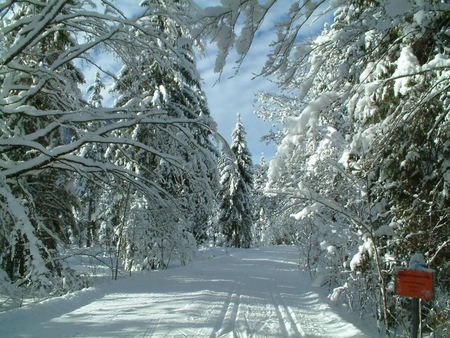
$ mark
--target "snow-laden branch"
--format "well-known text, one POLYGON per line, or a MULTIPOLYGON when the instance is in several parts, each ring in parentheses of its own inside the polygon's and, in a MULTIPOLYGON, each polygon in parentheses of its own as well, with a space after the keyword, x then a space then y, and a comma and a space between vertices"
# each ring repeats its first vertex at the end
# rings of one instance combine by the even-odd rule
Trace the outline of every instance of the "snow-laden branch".
MULTIPOLYGON (((269 195, 271 194, 283 196, 296 199, 296 200, 305 202, 312 201, 321 205, 326 208, 344 216, 352 223, 356 225, 363 230, 369 235, 373 234, 373 229, 370 228, 363 219, 341 204, 333 200, 319 194, 311 189, 304 187, 297 189, 272 189, 270 188, 265 190, 264 193, 269 195)), ((297 215, 302 215, 304 214, 301 210, 297 215)), ((295 214, 291 215, 295 218, 295 214)))
MULTIPOLYGON (((121 122, 105 125, 94 132, 86 134, 74 141, 68 144, 59 146, 52 149, 47 149, 38 143, 32 141, 46 135, 62 124, 55 122, 43 129, 31 135, 5 139, 0 139, 0 146, 9 147, 19 147, 30 148, 38 151, 42 154, 34 158, 24 162, 0 162, 4 169, 1 173, 6 177, 15 177, 42 167, 54 161, 58 161, 61 156, 69 154, 79 149, 85 144, 89 143, 130 145, 165 159, 177 167, 182 168, 182 164, 174 157, 169 154, 161 152, 150 146, 129 138, 101 136, 111 134, 112 131, 124 129, 142 123, 165 124, 176 125, 177 123, 171 120, 155 120, 144 115, 128 120, 121 119, 121 122)), ((178 119, 178 123, 194 123, 194 121, 185 119, 178 119)), ((178 140, 177 136, 166 130, 173 139, 178 140)))
POLYGON ((17 40, 8 50, 8 52, 1 61, 0 64, 6 65, 26 49, 34 45, 36 38, 41 35, 46 28, 54 19, 66 4, 66 0, 51 0, 48 1, 40 14, 33 17, 33 20, 20 30, 19 34, 22 38, 17 40))

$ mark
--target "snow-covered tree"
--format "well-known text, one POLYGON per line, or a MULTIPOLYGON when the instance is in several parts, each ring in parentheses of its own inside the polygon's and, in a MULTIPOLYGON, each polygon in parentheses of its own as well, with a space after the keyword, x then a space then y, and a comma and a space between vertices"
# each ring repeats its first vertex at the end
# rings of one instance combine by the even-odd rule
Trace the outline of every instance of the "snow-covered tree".
MULTIPOLYGON (((34 33, 38 28, 35 14, 48 11, 48 7, 44 4, 8 5, 4 8, 7 19, 2 29, 5 43, 9 47, 3 51, 1 69, 2 125, 1 149, 3 155, 1 165, 2 184, 1 195, 4 211, 1 267, 8 277, 7 281, 15 283, 15 286, 29 285, 42 292, 56 284, 59 276, 70 277, 55 258, 58 246, 69 243, 69 229, 74 229, 76 224, 71 210, 77 203, 71 184, 74 175, 67 171, 59 170, 48 165, 39 164, 39 153, 44 154, 47 159, 53 147, 63 147, 67 140, 66 129, 54 126, 58 111, 66 109, 71 103, 71 93, 79 93, 77 85, 83 82, 83 75, 69 61, 56 67, 53 76, 45 73, 48 68, 54 67, 58 57, 73 45, 69 32, 63 26, 56 30, 53 24, 48 23, 48 31, 38 38, 39 43, 32 43, 34 33), (29 29, 31 33, 19 39, 23 31, 29 29), (20 44, 27 40, 30 45, 25 47, 20 44), (66 80, 64 84, 60 82, 61 77, 66 80), (59 89, 65 85, 64 91, 59 89)), ((43 26, 49 18, 43 19, 43 26)), ((61 14, 68 14, 61 9, 61 14)))
POLYGON ((289 244, 296 243, 296 232, 291 226, 296 222, 290 217, 284 218, 285 212, 282 206, 280 196, 273 195, 268 195, 264 193, 268 177, 267 178, 269 164, 265 161, 265 157, 262 156, 259 164, 253 166, 254 179, 254 191, 253 212, 254 222, 252 239, 255 246, 263 245, 284 244, 289 244))
MULTIPOLYGON (((293 1, 284 20, 278 24, 279 31, 262 74, 274 74, 287 93, 295 93, 295 104, 283 107, 279 120, 285 120, 286 132, 279 145, 277 158, 271 162, 269 172, 269 190, 297 200, 297 211, 292 213, 300 220, 320 220, 329 230, 335 243, 325 242, 322 249, 335 256, 328 267, 343 261, 346 271, 338 280, 332 299, 345 298, 350 306, 381 319, 388 336, 392 325, 403 326, 402 313, 395 304, 396 300, 389 286, 394 276, 394 265, 404 265, 415 251, 424 252, 428 265, 444 274, 439 287, 448 292, 448 268, 446 264, 450 253, 447 224, 449 219, 448 160, 449 107, 448 103, 449 41, 449 21, 450 5, 442 1, 389 0, 385 1, 331 1, 324 7, 320 1, 293 1), (305 43, 298 37, 308 18, 334 11, 333 25, 327 24, 317 38, 305 43), (292 118, 289 111, 296 106, 298 110, 292 118), (338 256, 335 249, 344 248, 338 256)), ((276 1, 264 6, 255 1, 224 3, 220 10, 213 8, 205 10, 205 20, 220 49, 216 69, 220 72, 230 48, 235 47, 242 62, 263 19, 276 1), (239 35, 236 30, 237 22, 244 24, 239 35)), ((282 96, 274 96, 273 105, 282 103, 282 96)))
MULTIPOLYGON (((148 37, 147 43, 134 50, 130 56, 136 60, 137 67, 123 67, 120 72, 111 90, 117 96, 116 105, 128 104, 133 105, 136 96, 143 95, 145 104, 158 110, 159 117, 174 122, 163 125, 138 126, 120 132, 126 132, 127 136, 144 144, 152 144, 160 153, 151 154, 129 150, 125 152, 111 149, 110 153, 113 161, 122 161, 132 167, 139 163, 141 175, 150 181, 162 191, 156 200, 154 192, 150 195, 134 195, 138 200, 138 206, 144 203, 147 207, 135 207, 135 199, 131 200, 130 216, 138 216, 137 210, 152 215, 138 218, 152 220, 145 227, 139 222, 139 229, 152 232, 154 248, 127 243, 137 249, 147 253, 173 246, 169 251, 181 251, 179 239, 182 232, 186 237, 194 236, 197 241, 205 240, 210 217, 212 217, 213 205, 217 180, 216 150, 211 138, 215 131, 215 124, 211 118, 200 83, 200 78, 196 68, 193 46, 195 41, 190 31, 191 27, 179 25, 179 22, 190 15, 193 8, 189 2, 183 1, 170 2, 156 1, 147 1, 140 4, 144 6, 146 15, 139 19, 138 23, 156 34, 148 37), (155 53, 147 47, 160 48, 160 40, 165 41, 167 49, 160 53, 162 62, 155 58, 155 53)), ((157 255, 155 266, 166 266, 169 255, 157 255), (159 261, 166 258, 166 262, 159 261)), ((132 225, 127 229, 134 234, 128 237, 127 242, 137 237, 134 229, 132 225)))
MULTIPOLYGON (((75 185, 75 189, 78 199, 78 204, 75 210, 77 222, 77 227, 72 233, 72 241, 80 247, 90 247, 99 244, 98 233, 100 223, 97 217, 103 211, 99 202, 104 194, 107 190, 105 184, 88 176, 79 174, 76 179, 75 185)), ((102 108, 103 97, 101 92, 105 89, 105 85, 102 80, 100 72, 96 71, 92 84, 87 87, 86 94, 88 94, 87 104, 96 108, 102 108)), ((79 155, 85 158, 89 158, 99 162, 105 162, 104 155, 106 147, 104 144, 91 142, 86 144, 79 149, 79 155)), ((91 121, 86 123, 85 129, 90 130, 95 130, 100 127, 106 122, 91 121)))
POLYGON ((220 212, 219 220, 222 231, 225 237, 226 244, 236 247, 240 247, 249 248, 252 240, 253 214, 253 176, 252 167, 253 167, 251 155, 248 149, 245 137, 246 133, 240 116, 238 113, 238 120, 235 128, 232 134, 232 142, 229 150, 223 153, 221 163, 219 164, 221 189, 219 194, 220 204, 219 208, 220 212))
POLYGON ((267 197, 263 194, 263 190, 266 183, 268 165, 265 160, 264 155, 261 156, 260 163, 253 166, 254 198, 254 202, 253 200, 254 208, 253 212, 254 218, 254 224, 252 237, 254 246, 258 246, 270 242, 267 238, 267 229, 270 228, 270 212, 271 210, 269 202, 269 197, 267 197))
POLYGON ((101 75, 99 71, 96 71, 95 76, 95 78, 93 84, 88 87, 86 91, 89 95, 88 99, 88 103, 92 105, 97 108, 102 106, 103 97, 101 92, 105 89, 105 85, 102 80, 101 75))
POLYGON ((176 201, 174 210, 188 206, 193 193, 207 210, 213 195, 211 184, 215 168, 214 148, 208 137, 215 134, 215 126, 206 109, 206 102, 200 89, 192 49, 196 42, 191 31, 195 27, 189 18, 195 8, 190 2, 153 2, 136 17, 129 19, 109 1, 51 0, 35 3, 8 1, 0 5, 2 47, 0 57, 0 129, 0 147, 2 154, 0 162, 1 255, 0 278, 4 287, 30 285, 30 291, 57 292, 64 290, 68 284, 60 266, 63 262, 57 249, 68 243, 70 237, 87 229, 75 219, 79 214, 78 207, 87 206, 88 222, 97 222, 95 232, 102 238, 110 238, 118 254, 134 252, 128 241, 119 251, 118 238, 132 235, 129 225, 136 220, 129 216, 143 196, 156 205, 167 206, 179 197, 170 198, 175 192, 152 170, 167 162, 179 187, 176 192, 183 196, 183 203, 176 201), (123 87, 114 107, 101 107, 100 78, 117 78, 97 60, 104 51, 131 74, 127 88, 123 87), (85 100, 78 86, 85 80, 75 65, 78 59, 100 71, 89 98, 85 100), (81 191, 83 179, 104 190, 95 207, 88 201, 94 201, 93 196, 87 197, 87 203, 78 204, 77 197, 89 190, 81 191), (154 81, 136 81, 146 74, 140 70, 147 70, 148 78, 155 76, 154 81), (169 25, 177 31, 176 35, 166 32, 169 25))
POLYGON ((225 245, 229 246, 234 245, 233 240, 233 235, 239 221, 239 214, 237 209, 233 202, 233 198, 238 182, 238 172, 231 154, 224 152, 219 159, 218 166, 220 177, 220 190, 218 194, 219 203, 218 208, 219 208, 218 227, 217 231, 214 231, 214 242, 220 245, 225 245), (223 239, 218 234, 223 234, 223 239))

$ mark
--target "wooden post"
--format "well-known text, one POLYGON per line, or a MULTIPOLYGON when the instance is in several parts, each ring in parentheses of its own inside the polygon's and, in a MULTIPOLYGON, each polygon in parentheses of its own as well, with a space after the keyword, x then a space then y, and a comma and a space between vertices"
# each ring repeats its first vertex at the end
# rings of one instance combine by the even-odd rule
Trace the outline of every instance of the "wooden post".
POLYGON ((419 310, 420 312, 419 305, 419 298, 412 298, 412 333, 411 337, 413 338, 417 338, 418 337, 419 319, 419 310))

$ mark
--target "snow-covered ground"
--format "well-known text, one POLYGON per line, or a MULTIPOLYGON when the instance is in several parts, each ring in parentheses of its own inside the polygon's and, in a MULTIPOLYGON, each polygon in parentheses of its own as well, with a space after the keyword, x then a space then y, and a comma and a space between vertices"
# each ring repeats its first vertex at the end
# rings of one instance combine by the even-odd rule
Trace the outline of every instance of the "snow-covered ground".
POLYGON ((71 294, 0 314, 0 337, 43 337, 47 338, 76 337, 332 337, 376 337, 373 330, 352 324, 342 310, 329 305, 324 295, 312 288, 310 279, 300 273, 297 267, 297 249, 292 246, 275 246, 258 249, 234 249, 230 250, 216 249, 204 251, 199 260, 188 265, 138 275, 71 294))

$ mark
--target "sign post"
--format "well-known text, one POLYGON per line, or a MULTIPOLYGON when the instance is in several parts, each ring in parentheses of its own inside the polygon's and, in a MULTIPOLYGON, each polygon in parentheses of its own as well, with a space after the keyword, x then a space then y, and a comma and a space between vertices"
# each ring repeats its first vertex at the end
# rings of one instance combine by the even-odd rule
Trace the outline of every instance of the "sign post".
POLYGON ((419 298, 412 298, 412 333, 411 337, 414 338, 418 338, 419 320, 420 309, 419 304, 419 298))
POLYGON ((412 338, 417 338, 417 336, 419 325, 419 299, 433 300, 434 296, 434 285, 435 275, 434 270, 428 269, 427 270, 425 260, 421 254, 416 254, 411 257, 409 268, 396 268, 395 285, 395 294, 412 298, 412 338))

